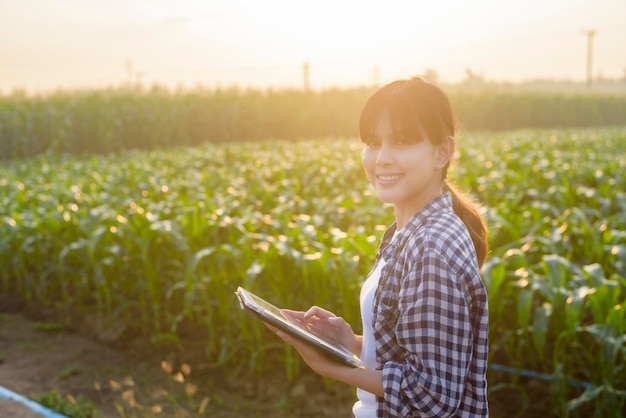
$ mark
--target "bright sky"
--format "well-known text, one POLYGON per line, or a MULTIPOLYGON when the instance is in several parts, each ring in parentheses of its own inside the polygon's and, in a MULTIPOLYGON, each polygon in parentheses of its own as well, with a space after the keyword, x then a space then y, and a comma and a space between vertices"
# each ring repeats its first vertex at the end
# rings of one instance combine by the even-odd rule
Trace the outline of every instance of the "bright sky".
POLYGON ((309 62, 311 87, 371 84, 376 77, 381 82, 423 73, 428 69, 435 69, 441 81, 456 82, 463 80, 468 68, 490 80, 513 81, 541 78, 585 80, 587 37, 582 30, 594 29, 593 74, 616 78, 626 77, 626 0, 392 0, 380 1, 358 0, 221 0, 0 0, 0 92, 8 92, 17 87, 35 91, 52 89, 117 86, 129 80, 129 75, 145 84, 224 86, 232 85, 265 87, 301 86, 303 81, 303 62, 309 62))

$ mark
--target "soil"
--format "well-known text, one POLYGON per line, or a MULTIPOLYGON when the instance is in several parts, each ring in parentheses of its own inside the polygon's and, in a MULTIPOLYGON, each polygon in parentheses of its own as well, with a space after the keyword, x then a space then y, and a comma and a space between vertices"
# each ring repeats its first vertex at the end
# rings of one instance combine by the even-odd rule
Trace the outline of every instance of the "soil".
MULTIPOLYGON (((0 386, 27 397, 56 390, 69 402, 92 402, 97 408, 93 418, 134 417, 213 417, 217 418, 262 417, 284 418, 289 417, 349 417, 355 390, 342 384, 328 382, 309 372, 305 372, 295 380, 289 381, 281 367, 269 367, 270 371, 255 379, 246 374, 229 372, 197 358, 183 359, 179 352, 157 351, 143 339, 126 338, 120 343, 122 331, 107 328, 88 318, 68 320, 52 309, 25 303, 0 293, 0 386)), ((508 417, 551 417, 547 385, 540 381, 531 380, 524 383, 523 391, 505 384, 489 384, 496 389, 490 395, 490 414, 491 418, 508 417)), ((42 418, 22 405, 0 397, 0 416, 14 418, 42 418)))

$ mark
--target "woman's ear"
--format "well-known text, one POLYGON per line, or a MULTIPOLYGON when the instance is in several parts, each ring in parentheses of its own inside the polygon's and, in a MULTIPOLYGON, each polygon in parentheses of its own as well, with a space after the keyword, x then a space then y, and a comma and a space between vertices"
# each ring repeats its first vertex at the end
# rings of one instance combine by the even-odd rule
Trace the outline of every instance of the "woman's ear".
POLYGON ((455 150, 455 141, 452 136, 448 136, 437 146, 436 155, 436 167, 442 169, 448 166, 454 154, 455 150))

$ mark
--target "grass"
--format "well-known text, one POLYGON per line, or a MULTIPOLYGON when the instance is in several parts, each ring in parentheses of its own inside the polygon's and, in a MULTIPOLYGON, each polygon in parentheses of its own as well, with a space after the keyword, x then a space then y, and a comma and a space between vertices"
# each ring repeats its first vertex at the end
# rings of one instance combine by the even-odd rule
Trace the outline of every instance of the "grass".
POLYGON ((80 396, 76 398, 70 395, 63 396, 55 389, 51 389, 50 391, 32 396, 31 399, 36 402, 54 411, 64 415, 70 418, 93 418, 97 416, 96 406, 92 401, 80 396))

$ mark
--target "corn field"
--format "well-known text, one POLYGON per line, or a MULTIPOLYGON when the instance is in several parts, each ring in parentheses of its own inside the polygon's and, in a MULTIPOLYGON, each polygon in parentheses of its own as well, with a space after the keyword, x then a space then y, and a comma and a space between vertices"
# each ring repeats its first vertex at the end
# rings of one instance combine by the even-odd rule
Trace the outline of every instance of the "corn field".
MULTIPOLYGON (((292 141, 264 140, 140 151, 132 150, 105 155, 70 155, 49 151, 30 158, 7 161, 0 165, 0 290, 77 313, 94 316, 148 335, 152 344, 183 346, 191 339, 200 343, 208 361, 260 373, 275 360, 282 363, 291 377, 299 373, 301 362, 291 349, 267 335, 264 328, 239 310, 233 292, 240 284, 282 306, 301 310, 313 304, 328 307, 359 329, 358 290, 373 262, 378 240, 393 214, 370 191, 360 165, 361 144, 354 138, 292 141)), ((551 383, 550 397, 556 415, 575 416, 582 405, 593 404, 596 416, 621 416, 626 403, 626 180, 626 128, 597 128, 593 129, 528 130, 463 134, 457 141, 458 152, 450 173, 452 179, 481 203, 489 224, 491 253, 483 272, 490 303, 490 362, 547 376, 551 383)))

